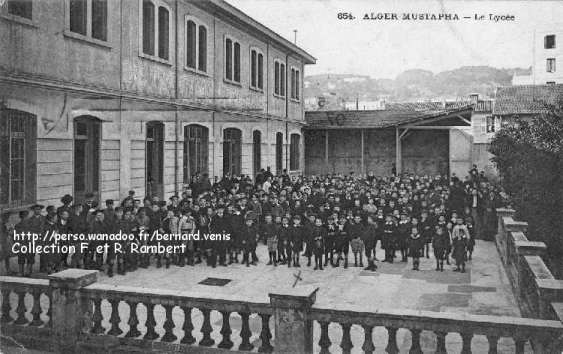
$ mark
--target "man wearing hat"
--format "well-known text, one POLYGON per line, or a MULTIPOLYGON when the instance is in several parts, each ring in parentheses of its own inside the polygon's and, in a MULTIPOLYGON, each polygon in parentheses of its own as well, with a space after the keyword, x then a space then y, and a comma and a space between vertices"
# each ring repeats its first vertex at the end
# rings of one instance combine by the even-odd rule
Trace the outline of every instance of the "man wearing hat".
POLYGON ((109 225, 113 225, 114 223, 115 214, 114 207, 114 200, 112 199, 107 199, 105 202, 106 207, 103 212, 104 214, 104 218, 105 222, 109 225))
POLYGON ((65 210, 70 214, 72 213, 71 206, 72 200, 73 202, 73 198, 71 195, 67 194, 65 194, 60 200, 63 205, 58 208, 57 209, 57 213, 60 217, 62 211, 65 210))

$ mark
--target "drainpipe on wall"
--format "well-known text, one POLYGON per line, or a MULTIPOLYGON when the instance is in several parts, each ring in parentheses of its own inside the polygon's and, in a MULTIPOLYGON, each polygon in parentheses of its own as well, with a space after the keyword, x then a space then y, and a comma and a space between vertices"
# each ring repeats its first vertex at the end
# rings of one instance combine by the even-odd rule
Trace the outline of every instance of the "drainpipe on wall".
POLYGON ((288 89, 288 62, 289 56, 290 55, 286 54, 285 67, 285 118, 286 132, 285 136, 286 140, 286 147, 285 145, 286 154, 285 163, 286 161, 285 167, 288 172, 290 171, 289 165, 288 162, 289 158, 289 154, 288 150, 289 148, 288 123, 289 116, 288 111, 289 106, 288 89))
POLYGON ((178 74, 179 76, 178 63, 179 63, 178 56, 178 29, 179 25, 178 0, 176 0, 175 3, 176 23, 175 36, 175 103, 174 107, 175 115, 175 138, 174 161, 174 169, 175 173, 174 178, 174 191, 175 195, 178 195, 178 174, 179 170, 178 159, 178 141, 179 143, 178 126, 179 121, 178 112, 178 108, 177 103, 179 96, 179 81, 178 74))

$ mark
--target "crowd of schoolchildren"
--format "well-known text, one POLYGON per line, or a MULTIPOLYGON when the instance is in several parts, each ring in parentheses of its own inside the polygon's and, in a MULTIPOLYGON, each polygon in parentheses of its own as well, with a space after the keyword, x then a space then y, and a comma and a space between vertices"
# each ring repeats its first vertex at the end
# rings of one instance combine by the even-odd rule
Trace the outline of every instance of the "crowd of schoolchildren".
MULTIPOLYGON (((289 267, 314 266, 315 270, 325 267, 363 267, 367 270, 376 271, 376 248, 381 247, 385 252, 383 262, 405 262, 412 257, 412 270, 419 270, 420 258, 429 258, 431 248, 436 261, 436 271, 444 271, 444 261, 449 265, 452 257, 455 263, 455 271, 466 272, 465 263, 471 259, 476 237, 487 239, 493 234, 496 224, 495 208, 499 205, 499 192, 475 166, 463 181, 456 177, 403 175, 387 177, 342 175, 310 176, 289 176, 286 172, 277 177, 262 169, 253 182, 249 177, 227 176, 212 185, 206 175, 196 175, 180 196, 173 196, 166 202, 152 196, 136 200, 134 190, 120 203, 107 199, 103 209, 90 193, 83 203, 73 203, 73 197, 65 194, 59 207, 36 205, 20 214, 20 221, 13 228, 19 232, 43 233, 54 229, 61 233, 134 233, 159 231, 164 234, 230 234, 229 240, 173 240, 169 243, 185 243, 185 252, 144 254, 114 253, 111 246, 106 254, 96 253, 94 248, 105 241, 92 241, 87 250, 68 254, 40 255, 40 271, 48 273, 71 267, 106 270, 109 276, 113 276, 115 267, 118 274, 149 267, 192 266, 203 262, 212 267, 241 263, 247 266, 258 264, 256 249, 261 241, 267 246, 269 258, 266 264, 274 266, 283 265, 289 267)), ((18 259, 20 275, 30 276, 35 254, 19 254, 18 259)), ((1 230, 8 236, 12 233, 4 219, 1 230)), ((134 242, 148 242, 138 238, 134 242)), ((2 245, 5 251, 10 245, 2 245)))

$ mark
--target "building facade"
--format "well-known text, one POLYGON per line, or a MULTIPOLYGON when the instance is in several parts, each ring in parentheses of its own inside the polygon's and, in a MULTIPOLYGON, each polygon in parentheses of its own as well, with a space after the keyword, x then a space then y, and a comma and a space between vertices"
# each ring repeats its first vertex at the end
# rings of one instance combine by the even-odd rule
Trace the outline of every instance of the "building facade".
POLYGON ((563 23, 553 24, 548 27, 539 28, 535 30, 533 35, 532 66, 532 71, 531 75, 514 75, 512 85, 534 85, 557 84, 563 83, 563 68, 560 66, 563 65, 563 23))
POLYGON ((270 167, 275 174, 283 169, 300 174, 304 162, 302 128, 304 124, 303 81, 304 66, 316 62, 311 55, 222 0, 93 0, 7 1, 0 10, 0 132, 1 136, 0 209, 20 208, 34 203, 57 204, 60 196, 69 193, 79 200, 90 191, 100 200, 122 198, 133 188, 137 196, 154 195, 165 198, 179 192, 195 173, 208 173, 211 178, 221 178, 225 173, 253 175, 261 168, 270 167))
POLYGON ((513 124, 518 119, 530 121, 539 116, 547 113, 555 107, 563 107, 563 84, 546 84, 542 85, 522 85, 498 87, 495 96, 495 100, 482 100, 475 98, 476 103, 472 119, 473 125, 473 161, 491 177, 497 176, 498 172, 490 159, 494 156, 488 152, 491 140, 498 131, 504 126, 513 124))

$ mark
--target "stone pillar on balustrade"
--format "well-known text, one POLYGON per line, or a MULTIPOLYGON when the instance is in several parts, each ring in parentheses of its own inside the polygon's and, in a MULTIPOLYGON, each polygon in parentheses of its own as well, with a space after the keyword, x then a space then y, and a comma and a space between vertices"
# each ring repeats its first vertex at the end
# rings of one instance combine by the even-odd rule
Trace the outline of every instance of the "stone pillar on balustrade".
POLYGON ((55 352, 60 353, 76 353, 76 345, 84 328, 90 322, 85 320, 91 316, 88 302, 83 300, 82 296, 80 296, 80 289, 96 282, 98 271, 93 270, 71 269, 49 275, 50 286, 52 290, 51 298, 52 314, 52 323, 55 345, 55 352))
POLYGON ((504 226, 504 219, 507 217, 513 218, 515 214, 515 210, 508 208, 497 208, 496 211, 498 223, 497 234, 496 232, 495 242, 500 256, 503 262, 506 262, 506 252, 507 234, 506 230, 504 226))
POLYGON ((315 301, 318 288, 311 286, 299 286, 285 290, 269 294, 271 304, 274 311, 275 337, 274 353, 278 354, 309 353, 313 353, 313 322, 308 320, 308 316, 315 301))

